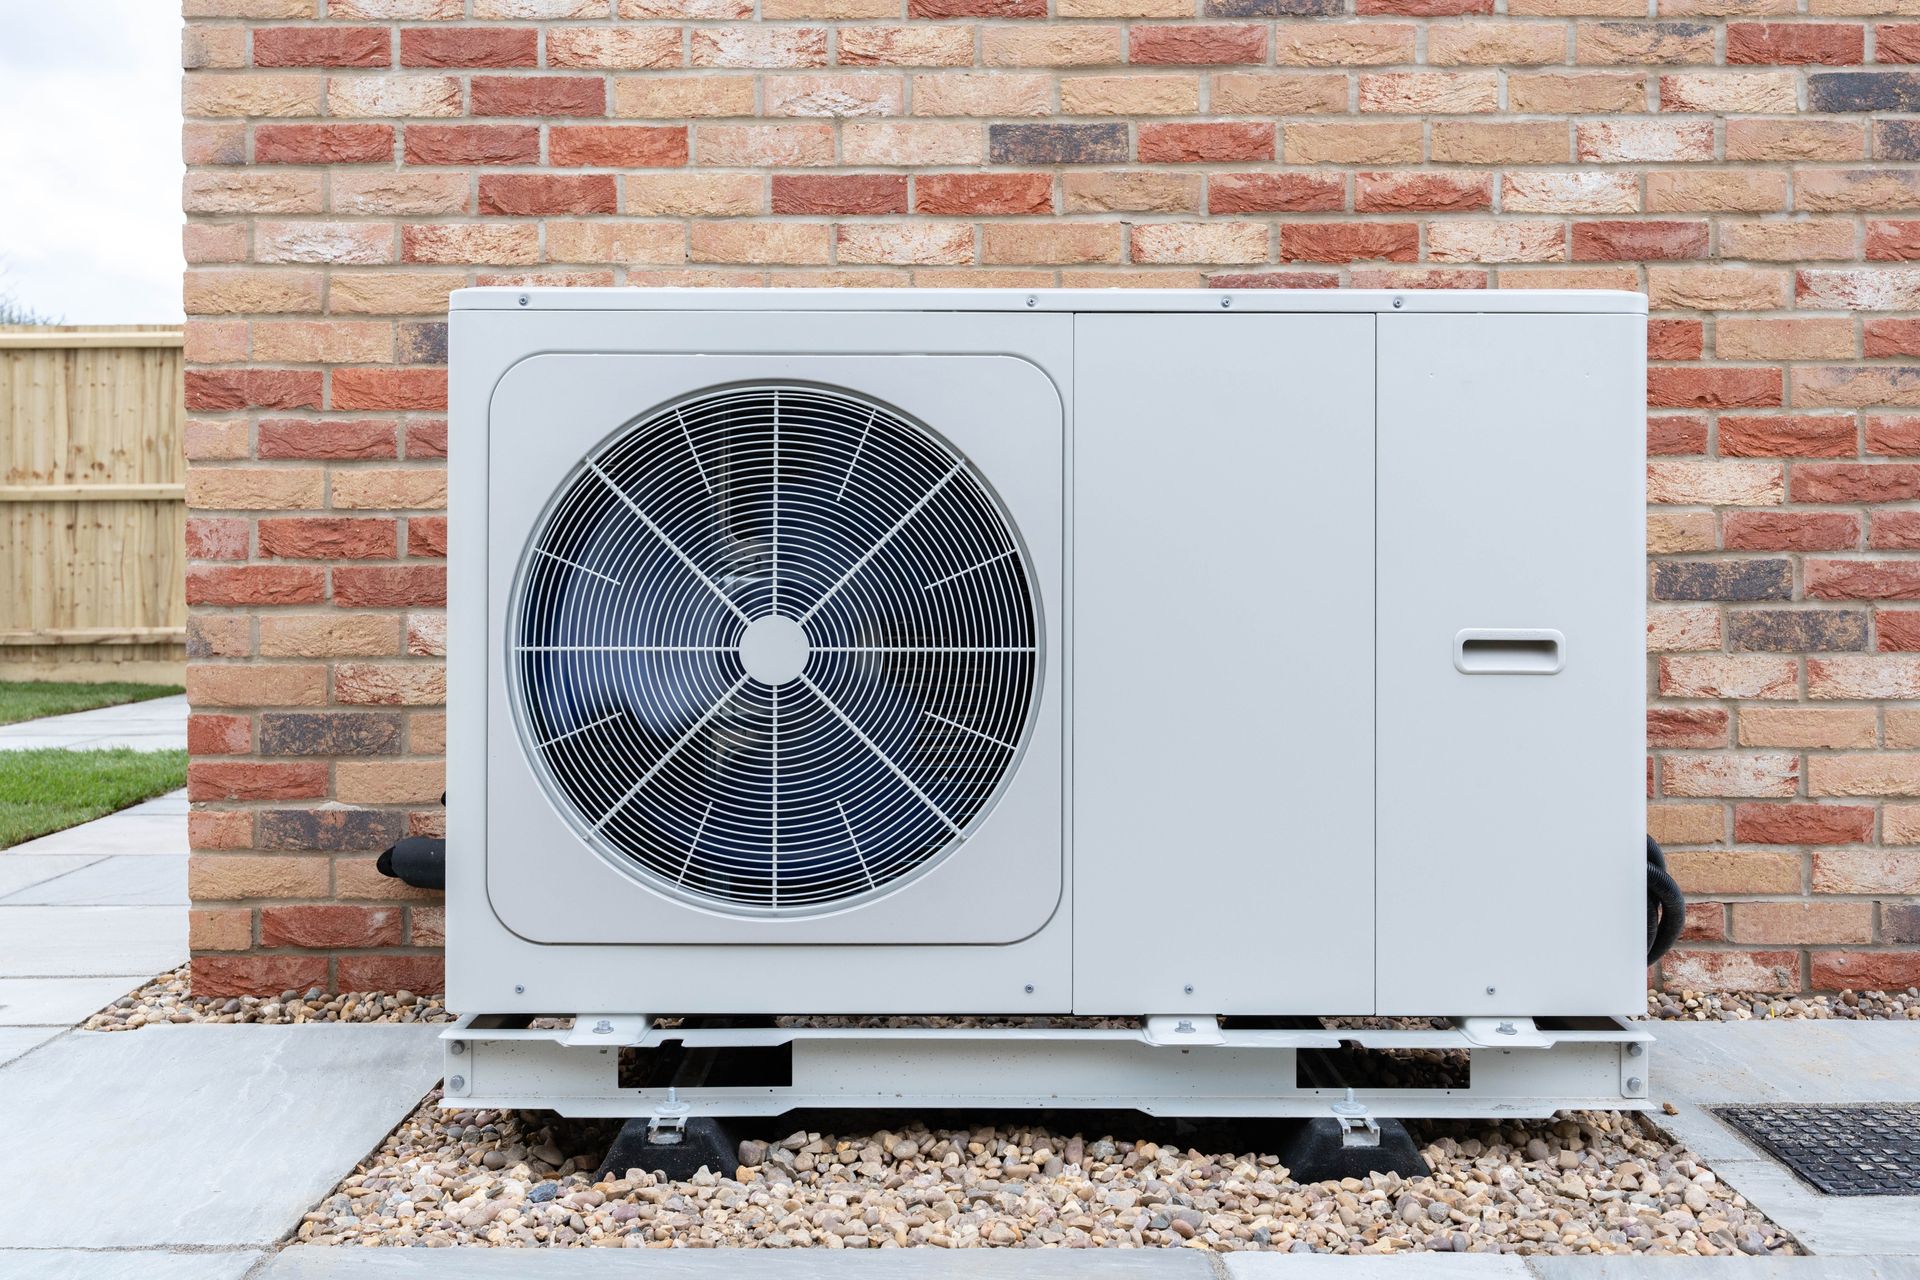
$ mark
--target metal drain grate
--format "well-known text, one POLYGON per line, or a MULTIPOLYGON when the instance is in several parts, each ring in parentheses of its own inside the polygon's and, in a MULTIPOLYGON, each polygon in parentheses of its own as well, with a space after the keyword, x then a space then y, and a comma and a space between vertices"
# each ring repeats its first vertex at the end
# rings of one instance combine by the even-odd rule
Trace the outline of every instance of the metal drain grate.
POLYGON ((1822 1193, 1839 1196, 1920 1196, 1920 1105, 1794 1105, 1790 1106, 1746 1105, 1715 1108, 1716 1113, 1822 1193))

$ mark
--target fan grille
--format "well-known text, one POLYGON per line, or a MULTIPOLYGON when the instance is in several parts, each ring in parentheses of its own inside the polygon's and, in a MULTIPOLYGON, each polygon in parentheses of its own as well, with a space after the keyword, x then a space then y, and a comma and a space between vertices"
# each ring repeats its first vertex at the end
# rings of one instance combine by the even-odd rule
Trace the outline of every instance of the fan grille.
POLYGON ((886 406, 837 388, 755 383, 708 392, 649 414, 581 463, 551 502, 521 564, 513 617, 513 697, 525 742, 561 808, 594 846, 664 891, 741 914, 790 914, 833 908, 883 891, 959 846, 992 804, 1024 745, 1038 688, 1038 624, 1023 546, 986 484, 945 441, 886 406))

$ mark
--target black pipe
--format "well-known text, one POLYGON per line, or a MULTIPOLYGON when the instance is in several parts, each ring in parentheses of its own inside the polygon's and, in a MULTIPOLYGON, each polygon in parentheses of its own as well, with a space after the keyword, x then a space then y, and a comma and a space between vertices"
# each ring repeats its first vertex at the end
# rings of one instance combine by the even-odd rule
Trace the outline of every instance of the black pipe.
POLYGON ((1670 950, 1685 924, 1685 897, 1677 883, 1669 872, 1661 847, 1649 836, 1646 841, 1648 890, 1647 913, 1647 963, 1649 967, 1670 950))

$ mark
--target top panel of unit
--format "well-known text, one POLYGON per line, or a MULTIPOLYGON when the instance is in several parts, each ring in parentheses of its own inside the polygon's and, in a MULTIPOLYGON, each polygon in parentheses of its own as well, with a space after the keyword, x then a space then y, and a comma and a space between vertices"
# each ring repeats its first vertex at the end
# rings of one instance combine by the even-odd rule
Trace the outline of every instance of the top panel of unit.
POLYGON ((667 310, 686 311, 953 311, 1142 312, 1163 313, 1217 311, 1224 308, 1262 312, 1318 312, 1647 314, 1647 297, 1630 291, 1522 290, 1287 290, 900 289, 662 288, 614 287, 475 287, 452 292, 452 310, 621 311, 667 310))

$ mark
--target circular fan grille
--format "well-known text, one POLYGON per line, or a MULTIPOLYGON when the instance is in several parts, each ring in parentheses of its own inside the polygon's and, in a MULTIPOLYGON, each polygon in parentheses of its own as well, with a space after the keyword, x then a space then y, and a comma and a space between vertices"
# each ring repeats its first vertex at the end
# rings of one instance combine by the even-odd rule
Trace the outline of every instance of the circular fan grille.
POLYGON ((521 565, 512 641, 515 701, 522 731, 554 794, 590 842, 661 889, 737 912, 786 914, 825 909, 884 890, 961 843, 998 794, 1024 743, 1037 690, 1039 628, 1024 553, 1011 524, 982 480, 944 441, 885 406, 838 389, 752 384, 706 393, 642 418, 577 468, 550 505, 521 565))

